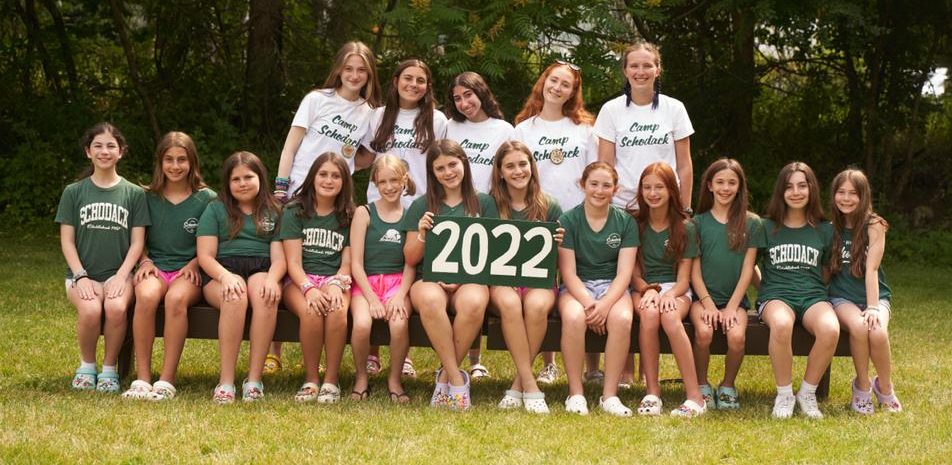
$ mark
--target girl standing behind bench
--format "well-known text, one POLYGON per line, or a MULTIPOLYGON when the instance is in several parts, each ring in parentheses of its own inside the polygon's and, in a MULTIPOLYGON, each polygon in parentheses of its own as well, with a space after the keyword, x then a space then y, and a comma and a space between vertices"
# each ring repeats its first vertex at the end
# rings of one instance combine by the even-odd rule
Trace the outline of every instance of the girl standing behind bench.
POLYGON ((171 399, 177 394, 173 384, 188 330, 187 308, 201 300, 201 280, 196 253, 196 232, 199 219, 210 201, 216 197, 216 193, 206 186, 201 176, 196 146, 187 134, 180 132, 169 132, 159 142, 156 149, 154 173, 152 182, 147 189, 146 197, 153 222, 147 230, 146 250, 142 255, 134 280, 136 300, 133 324, 137 378, 122 397, 158 401, 171 399), (163 338, 164 348, 164 359, 159 381, 151 385, 152 350, 155 334, 155 318, 159 303, 164 303, 165 321, 163 338))
POLYGON ((68 266, 65 283, 68 298, 77 311, 77 335, 81 360, 71 384, 73 389, 116 393, 120 388, 116 364, 126 329, 126 312, 133 297, 131 272, 143 249, 145 228, 151 223, 143 190, 118 175, 115 167, 126 151, 127 145, 121 132, 110 123, 99 123, 86 131, 82 139, 83 150, 93 164, 81 178, 64 189, 54 220, 60 224, 60 239, 62 251, 68 266), (105 314, 103 371, 97 374, 96 351, 103 313, 105 314))
POLYGON ((267 350, 273 336, 276 320, 277 304, 281 297, 280 281, 286 270, 284 254, 277 236, 277 231, 280 209, 268 187, 266 169, 258 157, 249 152, 235 152, 223 162, 224 186, 221 198, 209 204, 199 221, 197 236, 197 255, 202 271, 203 293, 206 301, 221 312, 219 318, 220 377, 213 394, 213 401, 219 404, 229 404, 235 401, 235 373, 249 303, 252 310, 248 379, 242 384, 242 400, 255 401, 263 397, 262 373, 267 350))

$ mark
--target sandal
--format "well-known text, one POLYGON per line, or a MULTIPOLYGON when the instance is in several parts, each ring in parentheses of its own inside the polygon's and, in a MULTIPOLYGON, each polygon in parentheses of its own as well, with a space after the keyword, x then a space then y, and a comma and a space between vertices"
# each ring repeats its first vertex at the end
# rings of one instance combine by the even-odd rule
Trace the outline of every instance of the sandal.
POLYGON ((474 380, 477 380, 481 378, 489 378, 490 374, 487 367, 480 363, 475 364, 470 366, 469 371, 469 377, 474 380))
POLYGON ((153 387, 151 384, 146 381, 137 379, 132 382, 128 390, 121 395, 121 398, 125 399, 142 400, 147 398, 151 394, 153 387))
POLYGON ((266 357, 263 369, 263 373, 269 375, 274 374, 282 370, 282 363, 280 357, 274 354, 269 353, 266 357))
POLYGON ((235 387, 230 384, 219 384, 213 391, 213 400, 216 404, 221 405, 231 404, 235 402, 235 387))
POLYGON ((366 369, 368 375, 374 375, 378 374, 381 370, 381 364, 378 356, 372 355, 367 356, 366 369))
POLYGON ((417 377, 417 373, 414 367, 412 360, 407 357, 404 361, 401 374, 404 376, 415 379, 417 377))
POLYGON ((671 415, 675 417, 690 418, 696 417, 702 415, 706 412, 706 406, 699 404, 692 400, 688 399, 677 408, 671 411, 671 415))
POLYGON ((390 391, 389 393, 390 401, 395 404, 404 405, 409 403, 411 399, 405 392, 399 392, 390 391))
POLYGON ((331 404, 339 402, 340 398, 340 390, 338 386, 330 383, 323 383, 320 388, 317 398, 317 402, 323 404, 331 404))
POLYGON ((902 411, 902 406, 895 394, 895 389, 891 394, 886 395, 881 392, 879 388, 878 376, 872 380, 872 389, 875 394, 880 405, 886 412, 893 413, 898 413, 902 411))
POLYGON ((114 372, 108 373, 103 373, 97 374, 96 383, 96 391, 103 393, 118 393, 120 390, 120 382, 118 373, 114 372))
POLYGON ((537 383, 546 384, 553 384, 558 378, 560 376, 558 366, 553 363, 547 363, 536 379, 537 383))
POLYGON ((319 389, 318 384, 311 382, 305 382, 297 392, 294 396, 294 400, 299 403, 306 403, 316 401, 318 397, 319 389))
POLYGON ((497 406, 500 409, 506 410, 522 408, 523 406, 523 393, 515 390, 506 390, 504 396, 497 406))
POLYGON ((78 390, 94 390, 97 385, 97 373, 95 368, 85 369, 79 368, 76 372, 71 382, 71 388, 78 390))
POLYGON ((705 409, 716 409, 717 405, 712 387, 708 384, 700 384, 699 389, 705 404, 705 409))
POLYGON ((604 380, 604 373, 600 370, 593 371, 584 373, 584 382, 588 384, 593 384, 602 385, 604 380))
POLYGON ((352 390, 350 397, 351 401, 360 402, 368 399, 371 391, 371 387, 368 383, 368 386, 362 391, 352 390))
POLYGON ((260 400, 264 397, 263 388, 263 383, 259 381, 252 382, 252 381, 245 380, 242 385, 242 400, 245 402, 254 402, 260 400))
POLYGON ((716 405, 716 409, 731 410, 735 410, 740 408, 738 393, 735 387, 719 386, 717 390, 716 405))
POLYGON ((550 412, 545 401, 545 393, 540 391, 538 392, 526 393, 522 393, 522 402, 524 407, 527 412, 538 414, 547 414, 550 412))
POLYGON ((150 401, 160 402, 173 399, 176 395, 177 392, 174 386, 170 383, 166 381, 160 380, 155 383, 152 387, 152 392, 145 398, 150 401))
POLYGON ((657 395, 649 394, 642 398, 637 409, 637 414, 645 416, 658 416, 661 414, 663 405, 662 401, 657 395))
POLYGON ((852 390, 851 409, 857 413, 867 415, 875 413, 872 398, 873 393, 871 388, 865 391, 858 389, 856 385, 856 378, 852 381, 852 390))

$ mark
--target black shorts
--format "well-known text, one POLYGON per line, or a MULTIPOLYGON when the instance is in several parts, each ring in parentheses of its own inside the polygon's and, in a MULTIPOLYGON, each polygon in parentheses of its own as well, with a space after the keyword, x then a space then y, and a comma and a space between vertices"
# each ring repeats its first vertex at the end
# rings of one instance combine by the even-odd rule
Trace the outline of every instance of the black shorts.
MULTIPOLYGON (((267 274, 271 265, 270 257, 224 257, 218 259, 219 263, 228 271, 241 277, 246 281, 254 274, 263 272, 267 274)), ((203 271, 201 272, 202 283, 202 287, 208 284, 213 279, 203 271)))

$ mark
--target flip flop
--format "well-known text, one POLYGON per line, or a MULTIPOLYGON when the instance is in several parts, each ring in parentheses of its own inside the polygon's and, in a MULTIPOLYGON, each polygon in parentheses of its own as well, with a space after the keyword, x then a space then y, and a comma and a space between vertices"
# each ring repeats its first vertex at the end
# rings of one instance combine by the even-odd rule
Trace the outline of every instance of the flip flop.
POLYGON ((409 396, 404 392, 399 392, 390 391, 389 396, 392 403, 401 405, 408 404, 411 400, 409 396))

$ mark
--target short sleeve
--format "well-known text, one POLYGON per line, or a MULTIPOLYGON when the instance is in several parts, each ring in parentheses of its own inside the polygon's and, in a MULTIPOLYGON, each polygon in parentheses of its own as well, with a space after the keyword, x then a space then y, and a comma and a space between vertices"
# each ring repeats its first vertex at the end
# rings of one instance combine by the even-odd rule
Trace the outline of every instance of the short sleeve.
POLYGON ((135 185, 132 190, 132 199, 131 206, 133 211, 130 227, 141 227, 150 226, 152 223, 145 193, 143 189, 135 185))
POLYGON ((290 207, 292 208, 285 208, 281 217, 279 233, 275 236, 277 240, 287 240, 302 239, 302 227, 300 219, 297 214, 299 208, 290 207))
POLYGON ((558 221, 565 230, 565 233, 560 247, 571 250, 574 250, 575 246, 575 237, 577 233, 577 228, 571 216, 571 211, 564 213, 559 217, 558 221))
POLYGON ((612 100, 603 105, 597 116, 593 130, 594 135, 600 138, 614 143, 617 136, 613 115, 616 105, 612 104, 616 101, 612 100))
POLYGON ((306 128, 308 128, 315 115, 314 109, 316 108, 316 104, 320 94, 316 91, 312 91, 303 98, 294 116, 291 126, 306 128))
POLYGON ((822 265, 826 266, 830 264, 832 253, 833 228, 831 222, 821 222, 818 226, 823 242, 822 265))
POLYGON ((71 184, 66 187, 62 193, 55 218, 56 223, 75 226, 78 222, 76 217, 77 215, 77 209, 75 206, 76 193, 75 184, 71 184))
POLYGON ((224 220, 224 215, 219 216, 219 211, 224 212, 224 206, 219 202, 211 202, 206 208, 199 220, 198 227, 196 231, 196 236, 213 236, 218 237, 221 226, 220 221, 224 220))
POLYGON ((491 196, 482 193, 478 193, 478 198, 480 205, 480 217, 487 218, 499 218, 498 209, 494 200, 491 196))
POLYGON ((618 211, 619 214, 623 223, 622 243, 620 247, 640 247, 640 237, 639 230, 634 219, 626 213, 618 211))
POLYGON ((696 225, 692 219, 685 222, 686 248, 681 258, 694 258, 698 256, 698 237, 696 225))
POLYGON ((694 133, 694 129, 683 103, 679 101, 675 101, 676 105, 673 116, 673 132, 674 140, 677 141, 686 138, 694 133))
POLYGON ((421 196, 414 200, 404 215, 401 229, 404 231, 417 231, 418 227, 419 221, 426 212, 426 196, 421 196))
POLYGON ((748 239, 747 244, 748 248, 762 248, 766 246, 766 239, 763 230, 763 224, 760 218, 755 216, 750 216, 747 220, 747 228, 748 239))
POLYGON ((547 221, 552 222, 556 221, 560 218, 563 213, 561 206, 557 200, 547 195, 548 209, 546 219, 547 221))

